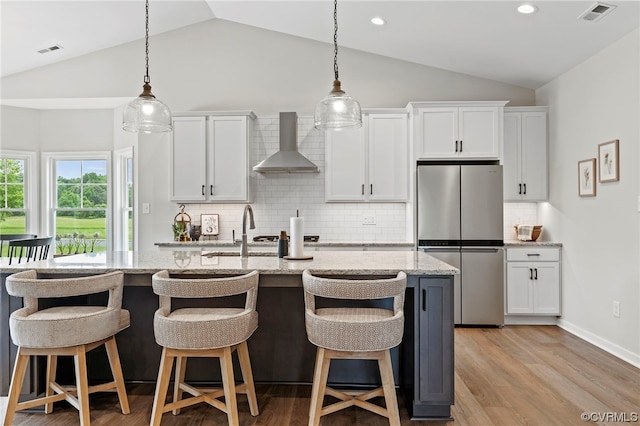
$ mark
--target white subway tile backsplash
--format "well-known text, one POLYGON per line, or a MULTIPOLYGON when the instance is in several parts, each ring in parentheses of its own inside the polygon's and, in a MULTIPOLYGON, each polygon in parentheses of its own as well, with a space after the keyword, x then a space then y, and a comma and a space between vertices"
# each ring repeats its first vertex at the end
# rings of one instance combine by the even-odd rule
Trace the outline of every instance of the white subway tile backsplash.
POLYGON ((504 240, 512 240, 516 239, 516 235, 514 225, 518 224, 535 225, 539 225, 537 222, 537 203, 504 203, 503 217, 504 231, 504 240))
MULTIPOLYGON (((406 240, 406 205, 402 203, 325 203, 324 177, 325 161, 324 133, 314 128, 313 117, 298 116, 298 150, 321 169, 319 174, 294 173, 273 174, 266 176, 257 174, 253 207, 256 229, 248 232, 249 236, 279 234, 280 230, 289 230, 289 218, 296 215, 296 209, 305 219, 305 235, 319 235, 322 241, 347 241, 360 242, 383 241, 395 242, 406 240), (365 213, 376 217, 376 225, 363 225, 363 217, 365 213)), ((189 204, 186 209, 192 217, 194 224, 200 224, 200 213, 219 213, 220 240, 231 240, 233 229, 237 239, 241 235, 243 204, 189 204)), ((257 118, 254 128, 254 143, 252 144, 250 156, 256 163, 277 151, 279 144, 279 116, 266 116, 257 118)))

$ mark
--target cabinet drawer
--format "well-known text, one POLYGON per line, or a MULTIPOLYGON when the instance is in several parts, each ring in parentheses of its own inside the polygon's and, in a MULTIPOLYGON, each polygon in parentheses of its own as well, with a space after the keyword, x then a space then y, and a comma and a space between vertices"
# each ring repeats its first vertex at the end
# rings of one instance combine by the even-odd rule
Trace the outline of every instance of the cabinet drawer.
POLYGON ((560 252, 559 248, 526 247, 528 248, 507 248, 507 261, 560 261, 560 252))

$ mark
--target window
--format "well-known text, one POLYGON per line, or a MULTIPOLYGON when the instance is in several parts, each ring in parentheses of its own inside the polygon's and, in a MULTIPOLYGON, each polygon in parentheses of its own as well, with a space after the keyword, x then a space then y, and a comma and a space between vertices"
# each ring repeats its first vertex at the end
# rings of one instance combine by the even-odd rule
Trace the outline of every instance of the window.
POLYGON ((109 162, 110 158, 109 153, 81 153, 65 155, 48 155, 49 197, 50 225, 56 238, 56 254, 69 254, 104 251, 109 249, 110 243, 109 222, 109 162))
POLYGON ((135 250, 134 237, 134 173, 133 148, 126 148, 115 152, 115 163, 116 167, 115 172, 115 219, 114 223, 115 227, 115 250, 120 251, 131 251, 135 250))
POLYGON ((0 234, 12 234, 37 233, 37 217, 35 213, 37 211, 35 191, 34 185, 37 179, 31 174, 35 173, 35 153, 5 150, 0 152, 0 234))

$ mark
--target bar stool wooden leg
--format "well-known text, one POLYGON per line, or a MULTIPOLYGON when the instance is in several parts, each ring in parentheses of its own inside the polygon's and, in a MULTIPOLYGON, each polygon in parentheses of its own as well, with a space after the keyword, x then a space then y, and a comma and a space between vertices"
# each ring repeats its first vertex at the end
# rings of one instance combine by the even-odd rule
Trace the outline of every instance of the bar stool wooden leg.
POLYGON ((391 359, 389 350, 385 350, 382 358, 378 358, 378 362, 386 406, 389 421, 391 426, 400 426, 400 419, 394 382, 391 359))
POLYGON ((239 416, 238 416, 234 375, 233 370, 232 356, 231 347, 225 347, 223 350, 223 356, 220 357, 221 372, 223 384, 226 409, 227 410, 228 422, 230 426, 237 426, 239 423, 239 416))
POLYGON ((323 404, 330 362, 330 358, 326 356, 324 348, 318 347, 317 353, 316 364, 313 382, 311 401, 310 411, 309 426, 315 426, 319 425, 320 420, 322 413, 323 404))
MULTIPOLYGON (((47 358, 46 384, 46 389, 45 396, 48 397, 54 394, 54 392, 51 386, 52 383, 55 382, 56 377, 57 361, 57 355, 48 355, 47 358)), ((45 414, 49 414, 53 412, 53 402, 45 404, 45 414)))
POLYGON ((76 354, 74 355, 76 378, 77 394, 79 409, 80 422, 81 426, 88 426, 90 423, 89 400, 88 393, 88 385, 86 361, 86 349, 85 345, 80 345, 76 347, 76 354))
POLYGON ((167 353, 167 348, 163 347, 159 372, 152 410, 152 414, 150 424, 152 426, 159 426, 161 421, 164 407, 173 364, 174 356, 167 353))
MULTIPOLYGON (((186 367, 188 358, 177 356, 176 359, 174 387, 173 398, 174 403, 181 400, 183 395, 183 391, 180 384, 184 383, 186 371, 186 367)), ((172 415, 177 415, 180 413, 180 409, 178 408, 172 411, 172 415)))
POLYGON ((29 359, 29 355, 22 355, 22 350, 19 346, 18 350, 11 382, 9 392, 8 403, 6 409, 3 425, 12 425, 14 415, 16 410, 21 389, 29 359))
POLYGON ((114 379, 122 413, 125 414, 129 414, 130 410, 121 366, 115 336, 105 342, 105 346, 114 379))
POLYGON ((253 378, 249 355, 247 342, 245 341, 238 345, 237 350, 239 360, 244 383, 246 386, 246 392, 251 414, 253 416, 258 416, 259 412, 255 390, 255 386, 253 378))

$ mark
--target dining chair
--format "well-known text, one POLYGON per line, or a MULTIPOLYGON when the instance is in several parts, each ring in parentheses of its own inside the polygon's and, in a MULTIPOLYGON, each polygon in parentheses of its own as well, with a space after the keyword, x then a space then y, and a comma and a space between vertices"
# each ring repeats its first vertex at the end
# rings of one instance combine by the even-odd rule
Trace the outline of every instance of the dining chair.
POLYGON ((26 239, 37 238, 37 234, 0 234, 0 257, 4 253, 5 241, 17 240, 26 239))
POLYGON ((43 260, 48 257, 49 249, 52 241, 52 237, 44 237, 40 238, 32 238, 9 240, 8 245, 9 249, 8 253, 9 261, 10 265, 15 257, 19 264, 24 257, 26 262, 33 260, 43 260))

